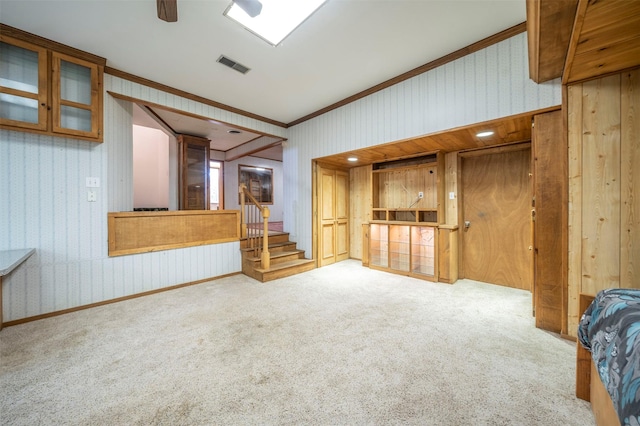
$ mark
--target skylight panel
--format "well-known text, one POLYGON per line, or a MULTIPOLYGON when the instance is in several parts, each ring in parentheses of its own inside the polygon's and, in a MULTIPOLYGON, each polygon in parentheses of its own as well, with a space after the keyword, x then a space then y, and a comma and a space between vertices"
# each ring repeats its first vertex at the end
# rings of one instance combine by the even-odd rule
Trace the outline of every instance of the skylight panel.
POLYGON ((327 1, 325 0, 259 0, 262 4, 262 8, 259 14, 252 18, 240 7, 233 1, 225 11, 224 15, 235 21, 247 29, 273 46, 277 46, 283 40, 321 6, 327 1))

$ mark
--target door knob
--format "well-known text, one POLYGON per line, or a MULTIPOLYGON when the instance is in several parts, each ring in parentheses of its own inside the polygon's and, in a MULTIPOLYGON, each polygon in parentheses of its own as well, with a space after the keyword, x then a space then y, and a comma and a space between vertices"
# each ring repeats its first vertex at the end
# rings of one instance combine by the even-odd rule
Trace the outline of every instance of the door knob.
POLYGON ((465 229, 468 229, 470 226, 471 222, 469 221, 464 221, 464 225, 465 229))

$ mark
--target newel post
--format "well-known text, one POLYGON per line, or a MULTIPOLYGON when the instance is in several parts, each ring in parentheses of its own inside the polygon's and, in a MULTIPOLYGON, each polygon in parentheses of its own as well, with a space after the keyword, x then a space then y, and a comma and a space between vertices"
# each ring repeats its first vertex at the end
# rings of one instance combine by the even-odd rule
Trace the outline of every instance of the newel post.
POLYGON ((241 230, 241 238, 246 238, 247 236, 247 227, 245 213, 245 199, 244 192, 245 184, 241 184, 239 187, 240 200, 241 206, 240 212, 241 230))
POLYGON ((270 210, 266 206, 262 208, 263 224, 263 248, 261 256, 261 269, 270 269, 270 254, 268 250, 268 219, 270 215, 270 210))

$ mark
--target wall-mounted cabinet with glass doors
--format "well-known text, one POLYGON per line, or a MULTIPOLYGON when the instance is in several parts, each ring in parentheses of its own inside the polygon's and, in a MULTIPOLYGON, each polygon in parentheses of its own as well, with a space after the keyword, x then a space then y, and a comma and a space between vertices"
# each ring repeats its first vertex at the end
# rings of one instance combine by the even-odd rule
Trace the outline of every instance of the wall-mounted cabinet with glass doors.
POLYGON ((372 168, 372 219, 369 225, 369 244, 368 263, 370 267, 434 281, 438 281, 438 225, 442 222, 444 214, 443 208, 444 184, 441 177, 444 173, 444 160, 439 152, 417 158, 376 164, 372 168))
POLYGON ((102 90, 104 59, 30 35, 19 38, 11 37, 6 33, 27 34, 2 25, 0 36, 0 128, 60 136, 70 136, 80 139, 102 142, 103 134, 102 90), (65 52, 52 49, 52 45, 58 46, 65 52), (81 57, 75 56, 69 53, 79 53, 81 57))

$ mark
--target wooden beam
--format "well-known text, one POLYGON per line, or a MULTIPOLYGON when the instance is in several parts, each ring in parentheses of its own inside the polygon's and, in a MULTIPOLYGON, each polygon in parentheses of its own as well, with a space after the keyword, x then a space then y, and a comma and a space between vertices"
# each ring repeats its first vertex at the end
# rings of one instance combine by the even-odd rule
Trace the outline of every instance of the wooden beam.
POLYGON ((530 78, 538 84, 561 76, 563 71, 578 0, 527 0, 527 24, 529 59, 530 78))

